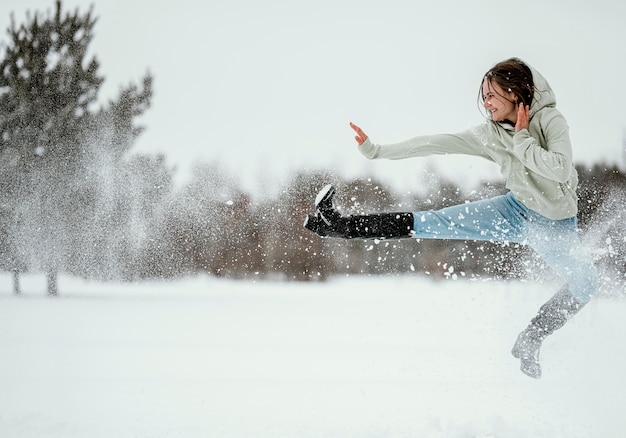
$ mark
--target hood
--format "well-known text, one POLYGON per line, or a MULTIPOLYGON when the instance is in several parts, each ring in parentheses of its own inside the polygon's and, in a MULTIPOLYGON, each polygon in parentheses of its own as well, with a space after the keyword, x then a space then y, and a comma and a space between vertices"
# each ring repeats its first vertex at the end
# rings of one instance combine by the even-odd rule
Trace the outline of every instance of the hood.
POLYGON ((545 107, 556 107, 556 98, 553 91, 548 82, 538 71, 528 64, 526 64, 531 70, 535 88, 533 99, 530 110, 530 117, 545 107))

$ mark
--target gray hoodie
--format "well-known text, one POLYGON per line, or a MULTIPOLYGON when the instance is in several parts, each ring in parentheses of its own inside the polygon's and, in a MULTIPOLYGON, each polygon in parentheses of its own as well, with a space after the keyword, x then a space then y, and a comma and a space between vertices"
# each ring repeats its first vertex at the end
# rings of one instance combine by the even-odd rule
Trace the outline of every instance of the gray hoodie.
POLYGON ((506 186, 518 200, 529 208, 546 217, 557 220, 575 216, 577 212, 577 199, 576 190, 578 182, 578 176, 573 164, 572 151, 567 122, 560 112, 556 109, 556 99, 552 90, 545 78, 531 67, 536 90, 531 104, 529 128, 515 133, 514 126, 488 121, 481 125, 459 133, 421 136, 396 144, 381 145, 372 143, 369 138, 359 147, 360 152, 369 159, 400 159, 438 154, 465 154, 483 157, 498 164, 506 181, 506 186))

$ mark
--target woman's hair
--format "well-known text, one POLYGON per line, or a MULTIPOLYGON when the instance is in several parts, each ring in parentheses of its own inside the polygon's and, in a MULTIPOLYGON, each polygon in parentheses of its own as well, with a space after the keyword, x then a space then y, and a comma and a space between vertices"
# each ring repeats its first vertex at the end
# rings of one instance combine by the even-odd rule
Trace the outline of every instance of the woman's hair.
POLYGON ((506 91, 514 93, 518 102, 522 102, 526 106, 530 106, 532 101, 535 90, 532 73, 531 69, 518 58, 510 58, 495 65, 485 74, 479 92, 479 100, 482 104, 484 100, 482 92, 482 86, 485 80, 496 84, 501 88, 506 91))

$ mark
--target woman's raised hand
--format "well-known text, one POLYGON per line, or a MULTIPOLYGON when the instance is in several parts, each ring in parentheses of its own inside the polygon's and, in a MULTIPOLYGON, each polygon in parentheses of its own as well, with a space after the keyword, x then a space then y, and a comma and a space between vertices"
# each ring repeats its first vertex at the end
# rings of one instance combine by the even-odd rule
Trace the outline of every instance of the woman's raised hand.
POLYGON ((354 124, 354 123, 350 122, 350 126, 356 133, 355 139, 359 145, 363 144, 367 139, 368 138, 361 128, 354 124))

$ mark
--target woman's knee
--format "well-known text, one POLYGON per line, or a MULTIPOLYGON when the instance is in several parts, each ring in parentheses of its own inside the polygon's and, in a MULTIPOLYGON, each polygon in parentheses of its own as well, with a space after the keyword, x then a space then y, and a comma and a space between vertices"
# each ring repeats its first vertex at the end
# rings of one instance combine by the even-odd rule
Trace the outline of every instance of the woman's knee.
POLYGON ((574 274, 568 280, 570 293, 575 298, 582 303, 588 302, 596 292, 598 288, 598 274, 596 268, 591 262, 587 264, 577 266, 574 270, 574 274))

